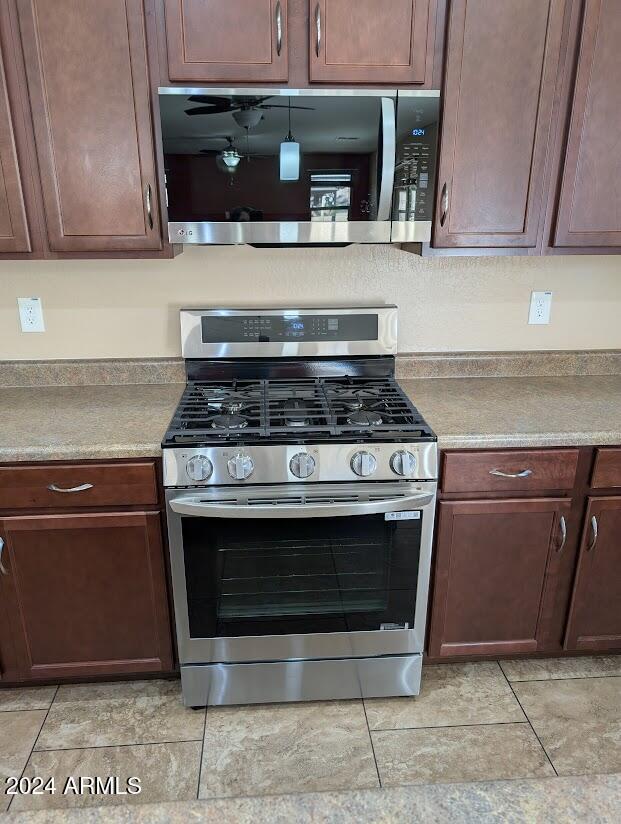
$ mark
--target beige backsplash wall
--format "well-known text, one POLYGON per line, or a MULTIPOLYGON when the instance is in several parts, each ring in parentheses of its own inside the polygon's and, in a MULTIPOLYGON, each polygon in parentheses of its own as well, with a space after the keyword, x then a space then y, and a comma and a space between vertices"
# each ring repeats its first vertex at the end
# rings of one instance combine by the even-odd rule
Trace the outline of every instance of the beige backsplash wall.
POLYGON ((172 261, 88 261, 0 262, 0 359, 22 359, 179 356, 178 308, 190 305, 294 305, 397 303, 400 309, 400 352, 416 351, 621 348, 621 257, 605 256, 447 258, 423 259, 387 246, 354 246, 343 249, 313 249, 191 248, 172 261), (43 334, 20 333, 16 299, 21 296, 41 296, 47 332, 43 334), (532 289, 554 291, 550 326, 527 326, 529 296, 532 289))

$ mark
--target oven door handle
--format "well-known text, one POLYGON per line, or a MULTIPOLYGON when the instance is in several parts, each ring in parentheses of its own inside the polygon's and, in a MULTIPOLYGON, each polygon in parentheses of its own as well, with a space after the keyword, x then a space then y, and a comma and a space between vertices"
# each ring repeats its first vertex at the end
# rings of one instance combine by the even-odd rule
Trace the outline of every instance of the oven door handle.
POLYGON ((241 504, 233 502, 210 502, 199 495, 185 496, 169 500, 170 507, 174 513, 200 517, 225 518, 286 518, 309 517, 340 517, 397 512, 417 509, 432 504, 436 494, 423 492, 417 494, 374 501, 315 503, 283 503, 282 498, 271 503, 249 504, 241 504))

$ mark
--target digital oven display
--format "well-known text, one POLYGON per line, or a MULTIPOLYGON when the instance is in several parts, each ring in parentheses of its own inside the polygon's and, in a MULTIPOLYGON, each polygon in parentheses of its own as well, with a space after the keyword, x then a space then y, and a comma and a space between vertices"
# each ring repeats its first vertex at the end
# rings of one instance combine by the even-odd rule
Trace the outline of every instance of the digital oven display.
POLYGON ((345 315, 335 314, 330 315, 293 314, 287 315, 202 316, 202 343, 278 342, 294 341, 301 342, 378 340, 378 318, 376 314, 345 315))

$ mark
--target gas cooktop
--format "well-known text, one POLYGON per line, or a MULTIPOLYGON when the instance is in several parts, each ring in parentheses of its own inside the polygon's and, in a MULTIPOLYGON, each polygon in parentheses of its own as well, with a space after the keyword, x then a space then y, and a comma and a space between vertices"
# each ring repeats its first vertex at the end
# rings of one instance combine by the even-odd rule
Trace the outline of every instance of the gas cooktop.
POLYGON ((348 375, 341 377, 215 381, 189 381, 163 441, 163 446, 244 444, 269 443, 307 443, 327 440, 364 442, 381 440, 390 442, 418 440, 435 441, 435 435, 393 377, 368 378, 348 375))

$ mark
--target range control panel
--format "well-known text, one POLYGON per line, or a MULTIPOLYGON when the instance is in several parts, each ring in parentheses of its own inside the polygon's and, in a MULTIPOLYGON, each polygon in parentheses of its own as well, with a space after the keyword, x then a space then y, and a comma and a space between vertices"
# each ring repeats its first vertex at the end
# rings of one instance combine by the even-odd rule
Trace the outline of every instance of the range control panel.
POLYGON ((203 316, 201 320, 202 343, 220 343, 306 341, 312 342, 323 341, 355 341, 378 340, 378 314, 312 314, 293 312, 276 315, 263 314, 251 315, 213 315, 203 316))

